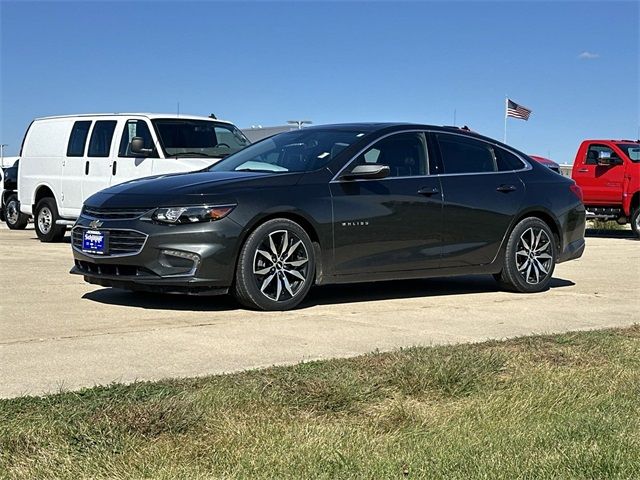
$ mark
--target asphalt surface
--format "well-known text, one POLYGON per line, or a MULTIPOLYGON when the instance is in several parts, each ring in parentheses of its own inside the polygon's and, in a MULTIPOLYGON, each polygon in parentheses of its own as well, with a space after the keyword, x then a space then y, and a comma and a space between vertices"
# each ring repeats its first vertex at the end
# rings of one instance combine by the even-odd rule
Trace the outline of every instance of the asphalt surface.
POLYGON ((72 261, 68 236, 62 244, 40 244, 32 228, 22 231, 9 231, 3 224, 0 228, 0 397, 41 394, 111 383, 213 374, 324 358, 353 356, 378 349, 386 350, 407 346, 470 342, 533 334, 629 325, 640 322, 640 242, 630 237, 630 232, 590 236, 582 259, 558 265, 550 291, 524 296, 500 291, 489 276, 432 279, 316 288, 299 310, 283 313, 266 313, 241 310, 230 297, 195 297, 140 294, 85 284, 81 277, 68 274, 72 261))

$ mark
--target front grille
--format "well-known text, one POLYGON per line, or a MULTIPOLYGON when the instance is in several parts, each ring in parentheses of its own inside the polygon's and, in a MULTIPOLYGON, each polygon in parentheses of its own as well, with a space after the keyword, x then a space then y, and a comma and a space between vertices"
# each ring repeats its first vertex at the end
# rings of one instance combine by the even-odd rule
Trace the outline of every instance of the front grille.
POLYGON ((88 206, 84 206, 82 210, 82 215, 94 218, 110 220, 127 219, 132 219, 137 218, 150 211, 152 209, 146 208, 130 208, 114 209, 96 208, 88 206))
POLYGON ((144 267, 133 266, 129 265, 107 264, 95 264, 88 262, 76 260, 75 265, 81 272, 86 274, 103 275, 130 277, 133 276, 149 276, 154 274, 144 267))
MULTIPOLYGON (((142 249, 148 236, 139 232, 130 230, 110 229, 105 229, 100 231, 108 232, 108 252, 104 255, 94 255, 101 256, 131 255, 139 253, 142 249)), ((78 250, 82 250, 83 232, 90 229, 83 227, 75 227, 72 231, 72 246, 78 250)))

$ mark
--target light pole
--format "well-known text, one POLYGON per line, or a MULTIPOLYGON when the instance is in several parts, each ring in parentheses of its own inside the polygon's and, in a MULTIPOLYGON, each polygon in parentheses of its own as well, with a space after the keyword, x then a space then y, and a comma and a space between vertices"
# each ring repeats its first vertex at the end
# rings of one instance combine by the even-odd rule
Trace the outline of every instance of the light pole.
POLYGON ((301 129, 303 125, 306 125, 314 123, 313 122, 309 120, 291 120, 287 121, 287 123, 292 125, 296 125, 298 129, 301 129))
POLYGON ((4 147, 8 146, 8 144, 0 144, 0 167, 4 167, 4 147))

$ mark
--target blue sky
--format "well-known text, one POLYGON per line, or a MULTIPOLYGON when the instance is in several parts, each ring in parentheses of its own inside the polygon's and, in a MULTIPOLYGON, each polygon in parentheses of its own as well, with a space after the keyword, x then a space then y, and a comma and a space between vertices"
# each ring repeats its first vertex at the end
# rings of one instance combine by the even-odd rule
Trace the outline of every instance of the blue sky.
POLYGON ((533 110, 530 121, 508 119, 508 143, 530 154, 549 156, 559 162, 571 162, 579 142, 585 138, 637 138, 639 132, 639 3, 605 1, 417 2, 94 2, 24 2, 0 0, 1 80, 0 142, 8 144, 4 155, 17 155, 25 129, 34 117, 72 113, 128 111, 175 112, 179 101, 181 113, 208 115, 212 112, 243 127, 254 125, 280 125, 291 119, 311 119, 315 124, 360 121, 402 121, 452 125, 455 109, 457 123, 498 139, 503 137, 505 95, 533 110))

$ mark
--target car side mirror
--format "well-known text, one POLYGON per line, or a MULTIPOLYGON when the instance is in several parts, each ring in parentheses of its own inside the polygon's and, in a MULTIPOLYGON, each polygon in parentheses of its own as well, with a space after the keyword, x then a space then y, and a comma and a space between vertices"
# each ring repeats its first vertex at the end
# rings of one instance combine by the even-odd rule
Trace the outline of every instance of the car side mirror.
POLYGON ((142 156, 148 156, 152 154, 154 150, 148 148, 144 148, 144 139, 141 137, 132 137, 130 144, 130 151, 135 154, 142 156))
POLYGON ((387 165, 368 164, 363 165, 358 165, 341 177, 341 178, 345 180, 368 179, 379 179, 386 178, 390 173, 390 169, 387 165))

